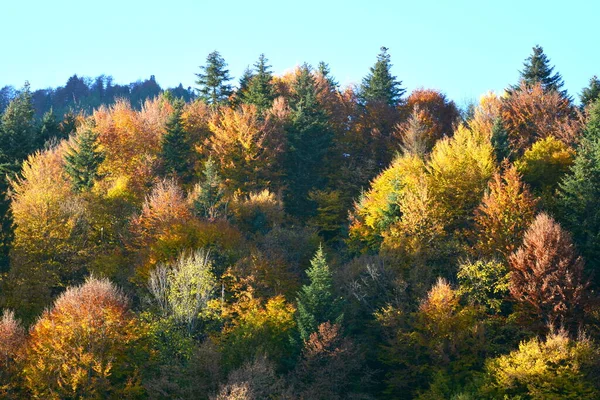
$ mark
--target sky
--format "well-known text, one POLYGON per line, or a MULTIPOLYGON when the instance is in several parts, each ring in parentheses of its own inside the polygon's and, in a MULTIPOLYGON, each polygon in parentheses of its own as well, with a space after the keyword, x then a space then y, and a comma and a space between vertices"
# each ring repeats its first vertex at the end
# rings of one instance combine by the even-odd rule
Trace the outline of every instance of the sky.
POLYGON ((195 76, 211 51, 218 50, 225 59, 236 83, 247 65, 252 65, 262 52, 269 60, 274 73, 281 74, 305 62, 316 66, 320 60, 329 63, 333 75, 342 85, 359 84, 374 63, 381 46, 388 47, 392 60, 392 71, 409 91, 420 87, 439 89, 461 106, 490 90, 498 91, 517 82, 522 63, 529 55, 533 46, 539 44, 562 75, 569 93, 576 96, 593 75, 600 75, 600 34, 596 17, 600 14, 600 1, 481 0, 477 1, 378 0, 230 1, 181 0, 161 1, 115 0, 92 1, 52 0, 0 0, 0 87, 10 84, 20 88, 27 79, 33 89, 62 86, 72 74, 94 77, 103 74, 112 75, 116 83, 128 83, 154 75, 163 88, 179 85, 194 86, 195 76))

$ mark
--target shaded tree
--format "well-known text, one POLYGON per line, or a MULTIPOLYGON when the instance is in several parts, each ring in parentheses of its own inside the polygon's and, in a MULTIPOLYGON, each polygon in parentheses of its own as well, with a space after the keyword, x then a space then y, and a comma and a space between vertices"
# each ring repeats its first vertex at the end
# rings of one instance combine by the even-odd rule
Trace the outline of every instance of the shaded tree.
POLYGON ((192 150, 183 124, 182 117, 184 103, 180 100, 174 102, 174 110, 166 123, 166 132, 162 138, 161 149, 161 157, 166 174, 171 175, 177 178, 183 183, 189 183, 192 178, 192 167, 190 164, 192 150))
POLYGON ((585 109, 589 105, 593 103, 600 98, 600 81, 597 76, 593 76, 590 80, 588 87, 584 88, 581 93, 580 96, 581 105, 581 109, 585 109))
POLYGON ((98 134, 88 127, 81 130, 77 134, 73 140, 73 145, 70 145, 64 156, 64 164, 65 171, 69 176, 75 189, 79 191, 85 191, 90 189, 94 184, 94 182, 99 176, 98 170, 105 157, 98 142, 98 134))

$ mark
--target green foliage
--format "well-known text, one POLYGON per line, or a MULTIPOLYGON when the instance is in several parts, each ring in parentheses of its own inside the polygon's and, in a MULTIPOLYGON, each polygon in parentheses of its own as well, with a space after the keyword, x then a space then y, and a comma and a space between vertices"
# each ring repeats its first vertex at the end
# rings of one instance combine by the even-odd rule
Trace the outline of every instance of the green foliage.
POLYGON ((60 127, 59 123, 55 114, 52 108, 44 114, 42 118, 40 130, 37 142, 35 147, 42 148, 45 143, 54 138, 59 138, 63 136, 60 127))
POLYGON ((588 122, 574 161, 569 174, 565 176, 560 184, 558 200, 560 220, 568 231, 572 232, 574 240, 591 270, 599 269, 600 251, 600 211, 596 200, 600 197, 600 99, 590 108, 588 122))
MULTIPOLYGON (((542 47, 538 45, 533 47, 533 53, 527 58, 523 64, 524 68, 520 73, 521 80, 528 86, 532 86, 540 82, 544 91, 555 91, 560 92, 563 96, 567 96, 566 90, 562 91, 561 90, 564 85, 561 74, 556 72, 553 76, 554 66, 550 66, 550 60, 544 52, 542 47)), ((518 90, 516 87, 512 89, 518 90)))
POLYGON ((268 61, 264 54, 260 54, 258 61, 254 65, 256 72, 250 76, 246 88, 243 92, 243 103, 253 104, 256 106, 258 111, 262 114, 272 106, 275 95, 275 89, 271 82, 273 78, 268 61))
POLYGON ((73 140, 74 145, 70 146, 64 157, 65 163, 65 170, 72 182, 76 191, 87 191, 93 186, 95 181, 99 176, 98 169, 105 157, 98 142, 98 134, 94 132, 91 128, 85 128, 79 132, 73 140))
POLYGON ((467 262, 460 265, 457 275, 459 286, 459 293, 464 296, 472 304, 485 307, 486 311, 490 313, 498 313, 502 310, 502 306, 509 294, 509 287, 510 279, 508 267, 504 264, 497 261, 485 261, 479 260, 475 262, 467 262))
POLYGON ((508 133, 504 127, 501 118, 496 118, 492 127, 492 131, 491 142, 494 149, 494 152, 497 162, 501 162, 506 159, 510 158, 511 154, 511 150, 510 146, 508 133))
POLYGON ((311 190, 322 188, 324 180, 320 172, 331 144, 333 133, 328 116, 318 100, 318 89, 310 67, 305 64, 300 68, 292 85, 293 92, 289 99, 290 113, 289 121, 286 127, 287 139, 287 151, 284 157, 285 174, 288 182, 285 200, 287 211, 293 215, 307 217, 312 212, 308 195, 311 190))
POLYGON ((195 75, 199 78, 196 82, 198 86, 199 98, 208 104, 214 107, 228 102, 230 97, 233 92, 232 87, 228 83, 231 79, 228 68, 226 70, 227 64, 218 51, 214 51, 207 56, 206 65, 199 68, 203 71, 195 75))
POLYGON ((359 96, 364 103, 380 102, 388 105, 393 108, 398 105, 402 96, 406 92, 401 86, 402 82, 397 80, 391 73, 391 69, 392 65, 390 56, 387 52, 389 48, 381 47, 380 52, 377 57, 377 61, 374 66, 370 68, 370 74, 364 78, 361 86, 359 96))
POLYGON ((36 129, 34 119, 34 111, 30 89, 28 81, 19 93, 9 104, 2 116, 1 121, 2 128, 0 131, 0 146, 7 162, 11 164, 19 163, 26 158, 28 154, 34 150, 36 145, 36 129))
POLYGON ((587 375, 595 366, 598 356, 598 350, 596 345, 588 339, 584 338, 576 340, 570 339, 564 332, 552 333, 543 341, 536 339, 521 343, 518 349, 509 354, 490 360, 486 364, 485 380, 481 390, 483 398, 496 399, 500 398, 541 400, 566 399, 597 399, 600 393, 587 375))
POLYGON ((600 97, 600 81, 597 76, 594 76, 590 79, 589 86, 583 89, 580 95, 581 109, 584 110, 587 106, 597 101, 600 97))
POLYGON ((210 157, 205 163, 203 172, 204 178, 200 183, 196 184, 191 195, 193 202, 193 206, 196 214, 210 220, 226 217, 227 202, 225 200, 225 192, 221 178, 218 172, 217 165, 210 157))
POLYGON ((298 293, 297 302, 297 314, 296 319, 301 339, 304 341, 308 340, 311 334, 317 331, 318 326, 324 322, 339 323, 343 317, 342 315, 340 299, 336 298, 333 287, 332 274, 326 261, 322 246, 320 246, 311 262, 311 266, 306 272, 311 284, 304 285, 298 293))
POLYGON ((182 120, 182 116, 184 104, 182 100, 177 100, 174 104, 174 110, 166 124, 166 132, 162 138, 161 149, 161 158, 163 162, 165 173, 176 177, 184 183, 189 183, 192 177, 192 167, 190 163, 192 150, 182 120))

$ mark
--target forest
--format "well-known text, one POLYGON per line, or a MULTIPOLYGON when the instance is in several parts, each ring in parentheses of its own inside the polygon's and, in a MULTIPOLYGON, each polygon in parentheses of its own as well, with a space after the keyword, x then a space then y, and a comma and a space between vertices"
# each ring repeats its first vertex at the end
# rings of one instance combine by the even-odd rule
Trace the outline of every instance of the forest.
POLYGON ((567 94, 562 77, 540 46, 535 46, 503 93, 487 92, 475 103, 461 109, 439 89, 420 88, 409 92, 391 71, 392 57, 384 46, 359 84, 341 87, 327 64, 303 65, 276 76, 264 54, 235 82, 221 53, 212 51, 196 72, 196 88, 161 89, 154 77, 128 85, 115 85, 110 77, 70 78, 64 87, 33 91, 27 82, 20 90, 6 85, 0 92, 0 399, 363 399, 600 399, 600 81, 595 75, 577 95, 567 94))

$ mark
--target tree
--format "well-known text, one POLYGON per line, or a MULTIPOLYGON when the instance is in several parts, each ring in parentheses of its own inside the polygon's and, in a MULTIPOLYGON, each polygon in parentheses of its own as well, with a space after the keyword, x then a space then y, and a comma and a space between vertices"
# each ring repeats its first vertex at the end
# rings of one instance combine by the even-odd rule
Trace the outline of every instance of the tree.
POLYGON ((400 134, 402 143, 400 147, 401 147, 403 153, 423 157, 431 150, 432 144, 430 140, 428 140, 428 130, 426 126, 419 117, 419 112, 415 108, 409 118, 400 128, 400 134))
POLYGON ((522 181, 516 167, 505 164, 503 174, 496 172, 489 183, 488 190, 481 203, 475 211, 475 249, 482 256, 492 258, 499 256, 506 259, 514 252, 520 243, 525 232, 534 218, 536 201, 522 181))
POLYGON ((2 116, 1 121, 2 128, 0 131, 0 146, 9 164, 14 165, 19 163, 23 160, 35 149, 36 141, 36 131, 34 119, 34 111, 29 83, 27 81, 23 88, 13 100, 8 105, 2 116))
POLYGON ((317 70, 320 75, 327 81, 329 85, 332 90, 337 90, 339 86, 339 84, 331 74, 330 68, 328 64, 323 61, 320 61, 317 67, 317 70))
POLYGON ((509 260, 511 271, 510 293, 521 306, 523 315, 530 320, 535 330, 535 324, 542 325, 536 328, 543 330, 549 326, 564 326, 574 332, 581 326, 584 310, 588 297, 587 290, 589 283, 584 276, 584 263, 582 258, 577 255, 569 233, 564 231, 553 219, 546 214, 542 213, 538 215, 525 233, 522 246, 510 256, 509 260))
POLYGON ((190 143, 188 142, 187 133, 184 128, 182 118, 183 108, 185 104, 182 100, 177 100, 174 105, 174 110, 166 124, 166 132, 162 138, 161 149, 161 157, 163 161, 163 165, 166 173, 180 179, 182 183, 189 183, 192 177, 191 155, 192 151, 190 143))
POLYGON ((211 220, 215 220, 226 216, 227 203, 225 199, 225 189, 221 177, 218 172, 218 167, 215 161, 210 157, 205 163, 203 173, 205 179, 194 186, 191 196, 195 213, 200 216, 211 220))
POLYGON ((199 78, 196 82, 198 86, 199 98, 208 104, 214 107, 227 103, 229 98, 233 92, 232 87, 227 82, 231 81, 227 64, 218 51, 214 51, 207 56, 206 65, 199 68, 203 71, 195 75, 199 78))
POLYGON ((543 341, 537 338, 521 343, 518 349, 487 362, 485 368, 484 382, 477 398, 495 399, 502 398, 542 400, 549 399, 575 399, 590 400, 598 398, 600 392, 594 384, 596 380, 590 379, 590 375, 594 370, 599 356, 597 347, 590 339, 582 338, 576 340, 570 339, 565 332, 560 331, 549 335, 543 341))
MULTIPOLYGON (((530 87, 540 83, 545 92, 556 91, 563 97, 568 98, 566 90, 560 91, 564 85, 561 74, 556 72, 553 76, 554 66, 550 66, 550 60, 544 52, 542 47, 537 45, 532 48, 533 52, 525 61, 523 64, 523 69, 520 73, 520 79, 526 86, 530 87)), ((513 88, 513 90, 520 90, 519 86, 513 88)))
POLYGON ((254 64, 255 72, 250 79, 247 86, 247 90, 244 92, 243 99, 245 103, 255 105, 259 113, 262 114, 272 107, 275 96, 275 89, 272 83, 272 75, 268 61, 264 54, 261 54, 257 62, 254 64))
MULTIPOLYGON (((573 233, 574 239, 588 263, 592 271, 596 271, 600 266, 600 211, 597 206, 597 200, 600 196, 600 100, 598 100, 590 106, 588 121, 574 161, 569 174, 564 176, 559 188, 558 200, 561 220, 569 231, 573 233)), ((596 273, 595 279, 598 279, 598 273, 596 273)))
POLYGON ((149 288, 159 309, 165 317, 171 317, 178 323, 185 325, 189 333, 193 333, 197 321, 201 316, 201 312, 208 307, 208 303, 212 296, 217 283, 216 278, 212 271, 212 264, 209 258, 209 252, 201 249, 190 253, 182 253, 174 264, 169 265, 161 264, 150 273, 149 288))
POLYGON ((493 123, 491 130, 491 142, 494 149, 494 152, 497 162, 501 162, 511 157, 511 150, 510 146, 508 133, 504 127, 503 123, 501 118, 496 118, 493 123))
POLYGON ((405 91, 401 86, 402 82, 397 80, 391 73, 391 69, 392 65, 390 56, 387 52, 389 48, 381 47, 379 55, 377 57, 377 61, 374 66, 370 68, 370 72, 363 80, 360 90, 360 98, 363 103, 377 102, 381 102, 393 107, 397 106, 401 98, 405 91))
POLYGON ((20 368, 24 352, 26 337, 25 330, 22 326, 19 320, 15 319, 14 312, 8 310, 4 310, 0 322, 0 397, 10 399, 15 399, 19 398, 19 391, 21 383, 19 377, 20 368))
POLYGON ((285 173, 288 182, 285 200, 287 210, 293 215, 305 217, 311 213, 311 205, 308 199, 309 192, 313 189, 321 189, 323 185, 323 177, 321 173, 326 156, 329 151, 333 135, 328 116, 318 101, 318 91, 314 77, 309 66, 305 64, 300 68, 292 85, 293 92, 289 98, 290 118, 285 128, 287 135, 287 150, 284 156, 285 173))
POLYGON ((70 177, 75 189, 79 191, 84 191, 88 190, 94 185, 94 181, 99 177, 98 168, 105 158, 104 154, 101 150, 98 141, 98 134, 94 132, 91 128, 87 127, 78 132, 73 141, 75 145, 70 145, 64 157, 65 163, 65 171, 70 177))
POLYGON ((50 399, 81 398, 136 397, 142 394, 139 379, 140 365, 136 365, 136 359, 132 357, 141 334, 139 324, 130 310, 128 298, 107 279, 88 278, 84 284, 70 288, 57 298, 52 308, 46 311, 31 329, 24 371, 26 385, 34 397, 50 399))
POLYGON ((311 334, 317 331, 319 325, 325 322, 338 323, 342 320, 341 304, 339 299, 335 297, 333 287, 332 274, 326 261, 322 246, 321 245, 311 261, 311 266, 306 272, 311 284, 304 285, 298 293, 297 302, 297 314, 296 319, 301 339, 305 341, 309 339, 311 334))
POLYGON ((52 108, 44 114, 41 123, 40 131, 36 145, 37 148, 42 148, 46 142, 54 138, 58 138, 63 136, 61 131, 60 126, 55 114, 52 108))
POLYGON ((588 105, 593 104, 596 100, 600 98, 600 81, 597 76, 594 76, 590 79, 589 86, 583 89, 580 95, 581 105, 581 110, 585 109, 588 105))

